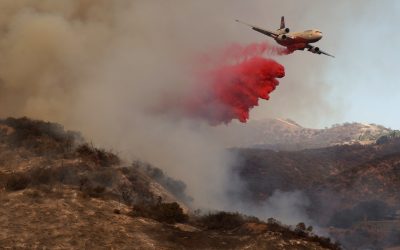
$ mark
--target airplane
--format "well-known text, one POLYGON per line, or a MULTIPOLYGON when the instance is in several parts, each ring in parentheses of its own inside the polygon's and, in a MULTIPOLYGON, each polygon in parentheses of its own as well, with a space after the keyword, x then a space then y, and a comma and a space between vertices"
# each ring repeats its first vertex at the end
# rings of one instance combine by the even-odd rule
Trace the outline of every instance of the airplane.
POLYGON ((281 20, 280 28, 275 31, 271 31, 263 29, 241 21, 236 19, 237 22, 241 23, 250 27, 254 30, 268 36, 273 38, 277 43, 283 46, 287 47, 288 50, 292 52, 296 50, 302 50, 306 49, 311 52, 317 54, 323 54, 331 57, 335 57, 328 53, 321 50, 317 47, 310 45, 310 43, 314 43, 318 41, 322 38, 322 32, 316 29, 307 30, 302 32, 290 32, 289 28, 285 27, 285 19, 282 15, 281 20))

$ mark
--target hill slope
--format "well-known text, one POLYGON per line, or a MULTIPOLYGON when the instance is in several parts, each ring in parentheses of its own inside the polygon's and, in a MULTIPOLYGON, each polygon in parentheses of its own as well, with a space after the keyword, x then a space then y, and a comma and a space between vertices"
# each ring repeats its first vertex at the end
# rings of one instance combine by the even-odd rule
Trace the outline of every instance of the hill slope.
POLYGON ((220 213, 213 215, 190 215, 189 221, 182 211, 188 211, 184 204, 191 200, 184 192, 185 184, 164 175, 162 171, 144 163, 138 162, 126 164, 113 153, 87 144, 80 134, 64 130, 61 125, 25 119, 10 119, 0 120, 0 205, 0 222, 2 226, 0 230, 0 246, 5 248, 98 249, 269 249, 340 249, 335 245, 331 244, 329 239, 319 237, 302 227, 295 229, 283 225, 273 220, 266 223, 254 218, 244 217, 238 214, 220 213), (174 201, 179 201, 183 210, 174 201))
POLYGON ((380 248, 399 244, 400 232, 398 228, 400 218, 392 215, 400 212, 400 194, 398 190, 400 186, 400 138, 391 138, 377 144, 362 145, 358 144, 350 145, 339 145, 325 148, 296 151, 276 151, 264 149, 234 149, 241 159, 234 170, 245 185, 240 199, 256 204, 262 204, 270 198, 276 190, 292 192, 293 191, 301 191, 310 202, 307 210, 309 217, 320 226, 328 228, 332 235, 350 249, 364 249, 373 247, 380 248))
POLYGON ((399 178, 400 139, 394 139, 389 142, 379 145, 375 144, 369 145, 344 145, 318 149, 311 149, 291 152, 285 151, 276 151, 264 149, 235 149, 241 160, 235 169, 245 183, 248 190, 257 198, 268 197, 273 191, 278 189, 283 191, 296 190, 306 190, 310 193, 314 193, 318 190, 326 190, 337 193, 343 198, 343 205, 350 206, 366 199, 383 199, 390 204, 400 204, 400 197, 395 189, 400 185, 399 178))

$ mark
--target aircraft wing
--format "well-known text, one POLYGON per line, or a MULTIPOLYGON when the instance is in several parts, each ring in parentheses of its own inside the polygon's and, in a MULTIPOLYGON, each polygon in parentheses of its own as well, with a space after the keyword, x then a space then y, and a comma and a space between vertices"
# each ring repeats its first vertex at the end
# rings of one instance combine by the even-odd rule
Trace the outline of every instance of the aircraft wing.
POLYGON ((319 54, 323 54, 334 58, 335 56, 332 55, 319 49, 317 51, 316 49, 318 48, 311 45, 308 45, 307 47, 309 52, 310 50, 313 53, 319 54))
POLYGON ((238 20, 235 20, 238 22, 250 27, 254 30, 268 36, 275 38, 279 36, 280 35, 272 31, 266 30, 250 24, 248 24, 242 21, 238 20))

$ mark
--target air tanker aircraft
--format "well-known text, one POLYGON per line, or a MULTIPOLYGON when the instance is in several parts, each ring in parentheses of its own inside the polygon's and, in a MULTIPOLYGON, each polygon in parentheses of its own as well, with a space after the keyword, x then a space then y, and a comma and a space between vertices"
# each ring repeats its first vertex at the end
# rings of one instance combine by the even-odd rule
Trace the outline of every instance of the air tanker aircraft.
POLYGON ((316 29, 308 30, 301 32, 290 32, 290 29, 285 27, 285 20, 283 15, 281 19, 280 29, 276 30, 275 32, 263 29, 246 23, 236 19, 236 21, 251 27, 254 30, 268 36, 273 38, 279 44, 286 47, 289 51, 302 50, 306 49, 309 51, 316 54, 323 54, 328 56, 335 57, 334 56, 325 52, 321 50, 317 47, 310 45, 310 43, 314 43, 318 41, 322 38, 322 32, 316 29))

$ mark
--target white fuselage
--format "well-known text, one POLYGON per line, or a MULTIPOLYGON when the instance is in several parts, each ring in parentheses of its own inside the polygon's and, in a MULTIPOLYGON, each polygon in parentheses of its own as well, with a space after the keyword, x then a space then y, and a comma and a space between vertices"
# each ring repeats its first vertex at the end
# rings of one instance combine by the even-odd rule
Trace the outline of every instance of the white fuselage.
POLYGON ((299 49, 305 49, 308 44, 317 42, 318 41, 322 38, 322 32, 316 29, 311 29, 313 30, 308 30, 301 32, 297 32, 283 33, 279 36, 275 38, 276 42, 281 45, 289 48, 294 50, 299 49), (286 38, 290 37, 290 39, 286 38))

